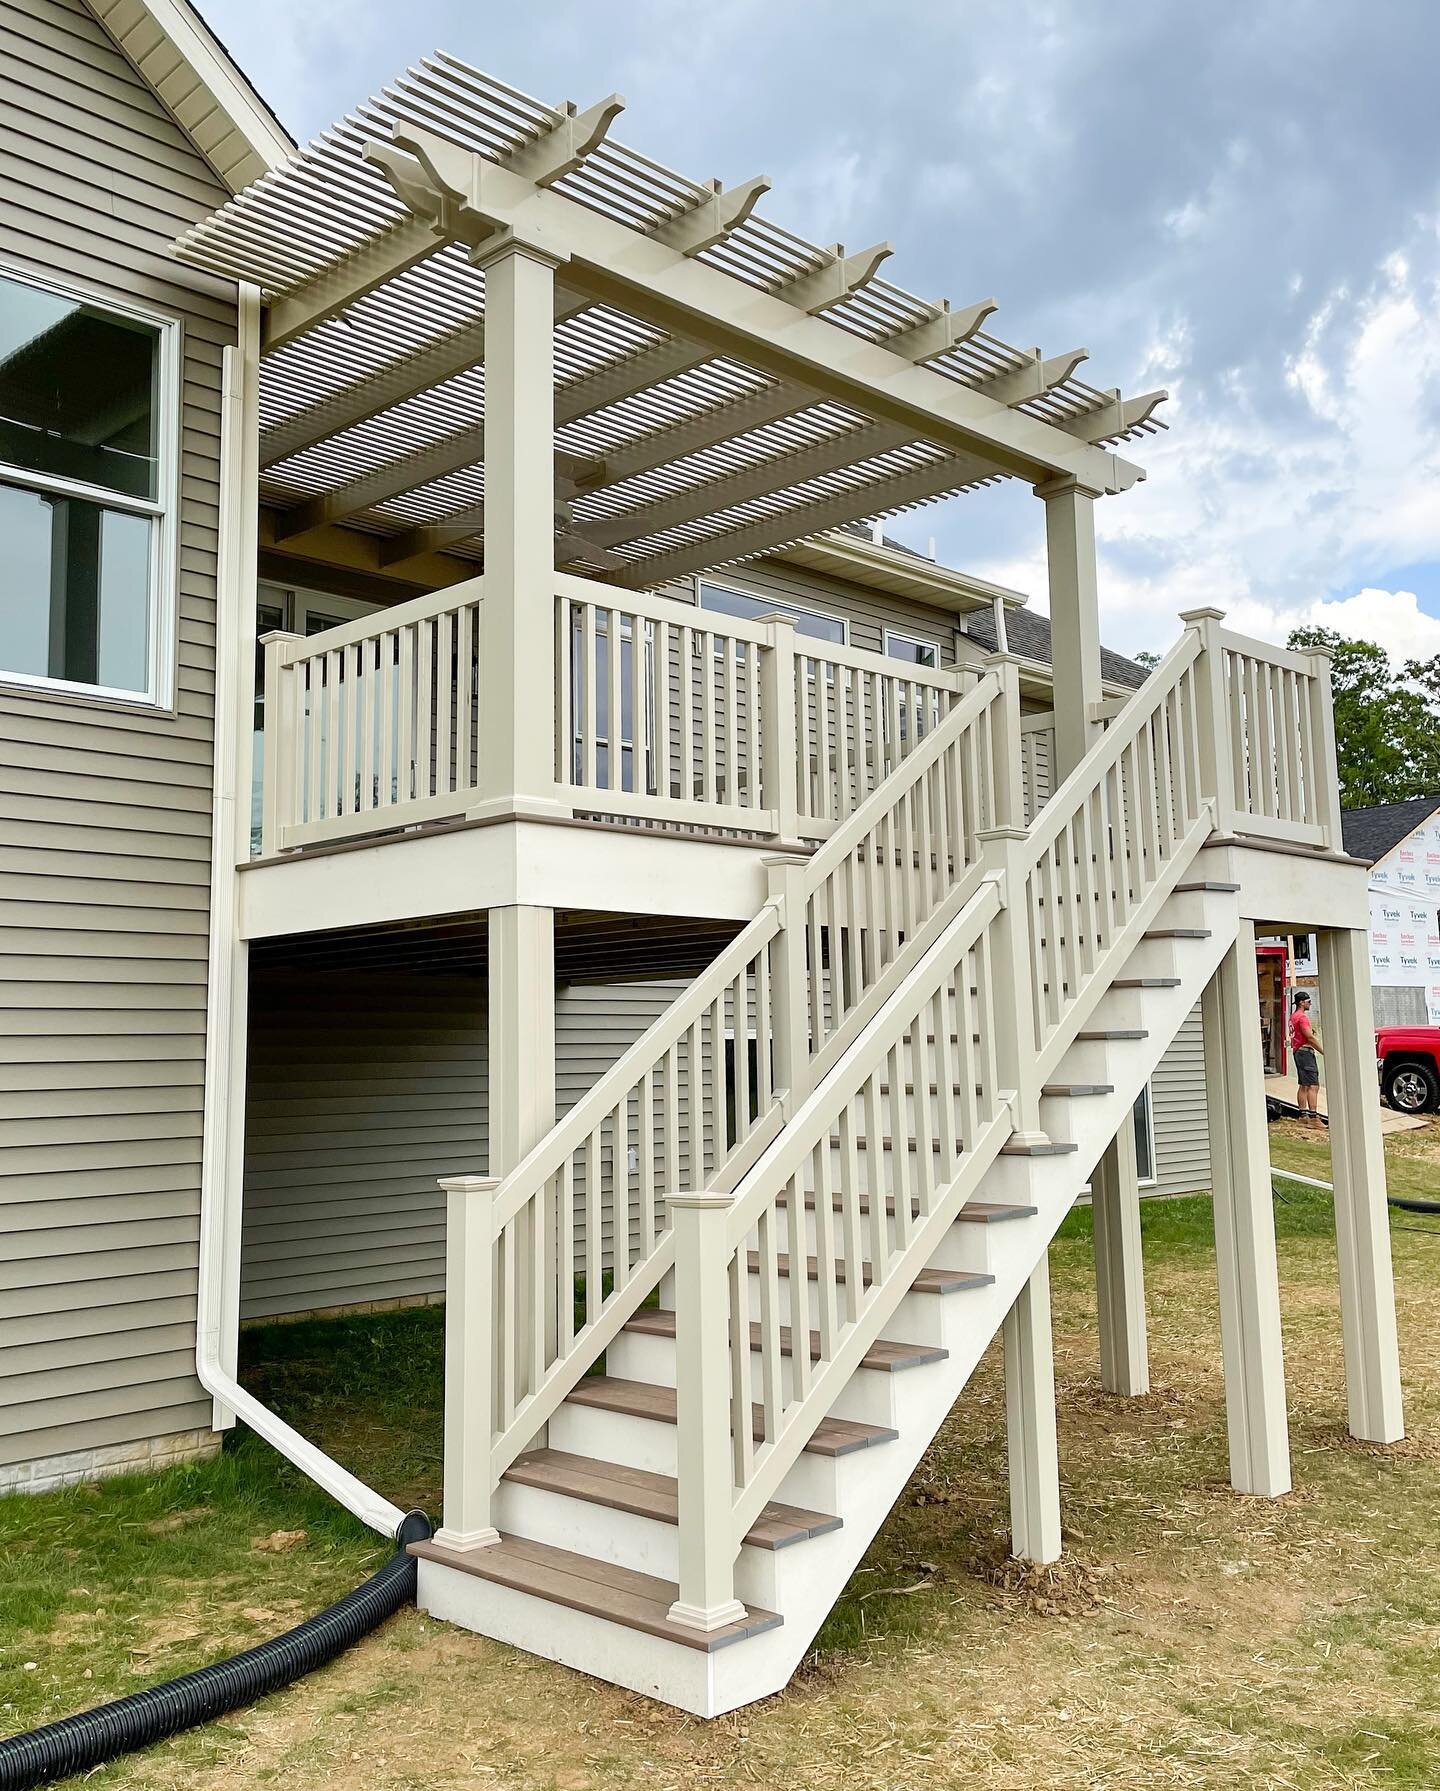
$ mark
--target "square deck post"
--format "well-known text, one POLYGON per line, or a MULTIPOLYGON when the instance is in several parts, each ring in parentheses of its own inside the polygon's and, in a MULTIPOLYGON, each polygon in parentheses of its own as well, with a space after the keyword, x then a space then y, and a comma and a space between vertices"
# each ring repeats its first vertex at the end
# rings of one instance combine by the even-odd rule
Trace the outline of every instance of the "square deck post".
POLYGON ((1201 997, 1225 1391, 1232 1484, 1237 1492, 1275 1497, 1290 1491, 1291 1481, 1273 1206, 1265 1112, 1253 921, 1242 920, 1235 940, 1201 997))
POLYGON ((1048 1252, 1042 1256, 1005 1319, 1003 1333, 1012 1552, 1016 1557, 1042 1564, 1057 1560, 1062 1548, 1049 1268, 1048 1252))
POLYGON ((1133 1115, 1129 1114, 1104 1152, 1091 1179, 1101 1379, 1105 1391, 1127 1397, 1141 1396, 1150 1390, 1137 1161, 1133 1115))
POLYGON ((1094 509, 1098 492, 1069 477, 1050 480, 1034 488, 1045 506, 1055 722, 1055 762, 1052 781, 1057 788, 1080 761, 1101 732, 1097 709, 1102 697, 1094 509))
POLYGON ((1318 936, 1321 1018, 1340 1280, 1340 1295, 1350 1434, 1377 1443, 1397 1442, 1404 1433, 1384 1159, 1372 1045, 1374 1027, 1366 934, 1353 930, 1321 930, 1318 936))
POLYGON ((471 816, 558 812, 554 761, 556 713, 553 326, 556 257, 507 235, 488 253, 474 257, 486 275, 484 576, 480 627, 478 799, 471 816))

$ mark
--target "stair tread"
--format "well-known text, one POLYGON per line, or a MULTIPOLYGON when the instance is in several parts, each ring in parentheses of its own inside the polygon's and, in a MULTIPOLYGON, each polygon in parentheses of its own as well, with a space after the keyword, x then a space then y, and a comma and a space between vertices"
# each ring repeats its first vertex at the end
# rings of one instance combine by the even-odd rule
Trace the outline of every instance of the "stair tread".
POLYGON ((1191 893, 1224 893, 1231 894, 1238 893, 1241 887, 1238 883, 1210 880, 1201 880, 1177 885, 1172 894, 1191 893))
MULTIPOLYGON (((678 1524, 678 1489, 675 1477, 546 1447, 519 1456, 503 1477, 518 1485, 553 1492, 672 1525, 678 1524)), ((767 1505, 743 1540, 751 1546, 773 1551, 843 1527, 840 1517, 773 1501, 767 1505)))
POLYGON ((1146 939, 1168 939, 1203 940, 1211 937, 1210 929, 1186 927, 1161 927, 1147 930, 1143 936, 1146 939))
MULTIPOLYGON (((883 1372, 894 1372, 947 1359, 948 1351, 938 1346, 925 1346, 881 1339, 876 1341, 862 1359, 860 1367, 883 1372)), ((624 1329, 643 1335, 675 1338, 676 1313, 660 1309, 644 1309, 628 1321, 624 1329)), ((793 1354, 793 1334, 790 1326, 781 1326, 780 1331, 782 1355, 793 1354)), ((762 1346, 761 1327, 757 1322, 750 1325, 752 1351, 762 1346)), ((810 1332, 811 1360, 819 1360, 820 1338, 817 1329, 810 1332)))
MULTIPOLYGON (((567 1402, 671 1424, 676 1422, 676 1388, 606 1376, 591 1376, 580 1382, 567 1396, 567 1402)), ((892 1429, 827 1416, 816 1428, 805 1448, 810 1453, 835 1456, 898 1439, 898 1432, 892 1429)), ((763 1410, 756 1404, 753 1413, 757 1441, 763 1438, 763 1410)))
MULTIPOLYGON (((934 1268, 927 1268, 920 1271, 910 1285, 913 1291, 943 1295, 994 1284, 994 1276, 973 1272, 934 1268)), ((789 1255, 781 1254, 777 1258, 778 1272, 782 1278, 788 1278, 792 1270, 789 1255)), ((810 1280, 818 1280, 818 1260, 811 1255, 807 1259, 807 1275, 810 1280)), ((861 1265, 862 1283, 869 1286, 873 1279, 873 1265, 865 1261, 861 1265)), ((837 1260, 835 1267, 837 1281, 843 1282, 847 1279, 848 1265, 842 1260, 837 1260)), ((748 1252, 748 1264, 752 1272, 758 1272, 760 1265, 759 1252, 748 1252)))
POLYGON ((1077 1041, 1098 1042, 1141 1041, 1149 1037, 1148 1029, 1140 1028, 1116 1028, 1112 1029, 1100 1029, 1082 1030, 1075 1035, 1077 1041))
POLYGON ((1113 989, 1173 988, 1180 986, 1181 979, 1177 977, 1157 977, 1116 978, 1109 986, 1113 989))
POLYGON ((527 1539, 503 1534, 499 1542, 488 1547, 456 1551, 432 1540, 409 1545, 411 1554, 554 1603, 706 1653, 779 1626, 783 1620, 777 1613, 748 1607, 742 1619, 707 1634, 673 1622, 667 1613, 680 1594, 674 1583, 527 1539))
POLYGON ((1050 1083, 1042 1086, 1041 1092, 1042 1096, 1057 1098, 1075 1098, 1113 1094, 1114 1088, 1112 1084, 1086 1083, 1050 1083))
POLYGON ((1077 1152, 1079 1147, 1076 1142, 1061 1140, 1047 1140, 1031 1143, 1022 1142, 1012 1138, 1003 1145, 999 1154, 1026 1157, 1058 1156, 1077 1152))
MULTIPOLYGON (((1038 1209, 1030 1205, 976 1201, 971 1200, 956 1215, 956 1223, 989 1224, 1013 1219, 1033 1217, 1038 1209)), ((861 1194, 858 1208, 862 1215, 868 1215, 871 1209, 869 1194, 861 1194)), ((832 1211, 844 1211, 844 1196, 837 1192, 832 1197, 832 1211)), ((892 1217, 896 1211, 895 1196, 889 1193, 886 1197, 886 1213, 892 1217)), ((911 1203, 912 1219, 922 1217, 918 1196, 912 1196, 911 1203)), ((812 1212, 817 1202, 812 1190, 805 1195, 804 1206, 812 1212)), ((783 1193, 776 1199, 776 1205, 783 1208, 788 1207, 789 1201, 783 1193)))

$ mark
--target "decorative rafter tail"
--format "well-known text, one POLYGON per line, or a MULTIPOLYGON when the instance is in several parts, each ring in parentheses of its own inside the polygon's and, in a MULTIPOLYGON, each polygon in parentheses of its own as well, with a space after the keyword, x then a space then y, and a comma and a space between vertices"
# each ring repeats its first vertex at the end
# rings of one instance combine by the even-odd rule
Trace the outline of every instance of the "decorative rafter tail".
POLYGON ((721 243, 748 219, 759 200, 773 186, 768 176, 756 176, 730 189, 723 189, 718 181, 712 182, 710 191, 693 207, 662 223, 650 233, 658 241, 688 256, 694 256, 721 243))

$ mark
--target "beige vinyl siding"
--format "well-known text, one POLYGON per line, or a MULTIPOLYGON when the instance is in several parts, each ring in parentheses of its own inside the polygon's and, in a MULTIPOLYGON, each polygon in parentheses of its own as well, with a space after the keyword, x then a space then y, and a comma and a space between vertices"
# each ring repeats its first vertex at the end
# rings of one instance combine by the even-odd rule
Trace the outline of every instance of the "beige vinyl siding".
MULTIPOLYGON (((334 1307, 439 1295, 444 1291, 444 1203, 436 1182, 446 1174, 483 1173, 487 1163, 486 990, 477 977, 367 973, 363 992, 346 976, 267 974, 257 975, 252 991, 241 1317, 259 1319, 334 1307)), ((557 1106, 563 1116, 685 986, 672 981, 563 986, 556 995, 557 1106)))
POLYGON ((208 897, 221 348, 235 336, 234 291, 171 260, 168 241, 227 197, 198 154, 80 0, 0 0, 0 263, 178 319, 181 325, 181 485, 178 530, 175 712, 162 714, 0 689, 0 1321, 0 1466, 73 1450, 134 1442, 207 1424, 211 1405, 193 1377, 208 897))
POLYGON ((1210 1177, 1201 1008, 1195 1005, 1152 1076, 1151 1091, 1157 1179, 1152 1192, 1171 1194, 1209 1189, 1210 1177))

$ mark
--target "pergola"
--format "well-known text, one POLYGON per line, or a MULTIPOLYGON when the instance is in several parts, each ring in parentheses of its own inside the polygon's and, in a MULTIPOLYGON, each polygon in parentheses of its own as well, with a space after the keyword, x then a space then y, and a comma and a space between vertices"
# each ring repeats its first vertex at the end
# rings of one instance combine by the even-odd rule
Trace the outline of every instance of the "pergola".
MULTIPOLYGON (((488 611, 501 581, 518 594, 563 567, 630 590, 662 588, 699 571, 751 559, 856 520, 895 513, 1001 480, 1024 479, 1047 498, 1056 660, 1081 668, 1058 750, 1077 758, 1100 696, 1090 500, 1144 476, 1112 447, 1155 429, 1161 391, 1130 400, 1080 379, 1083 349, 1051 356, 1010 345, 987 328, 996 303, 922 300, 881 276, 889 243, 856 252, 811 244, 761 214, 764 177, 728 187, 679 175, 611 138, 621 98, 546 107, 446 54, 426 60, 179 239, 186 261, 259 288, 264 301, 258 455, 266 545, 359 565, 433 589, 486 571, 488 611)), ((524 652, 546 652, 521 619, 487 646, 498 677, 513 679, 524 652)))

